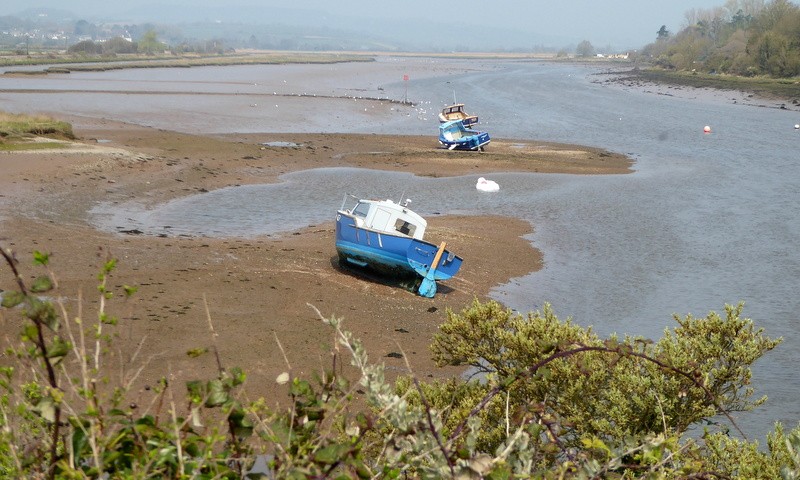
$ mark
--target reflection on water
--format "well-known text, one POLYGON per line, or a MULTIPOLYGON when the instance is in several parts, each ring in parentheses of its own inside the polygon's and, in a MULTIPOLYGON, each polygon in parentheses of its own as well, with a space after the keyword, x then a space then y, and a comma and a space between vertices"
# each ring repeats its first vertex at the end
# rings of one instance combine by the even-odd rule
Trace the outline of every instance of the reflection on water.
MULTIPOLYGON (((800 298, 800 249, 795 248, 800 234, 800 162, 797 112, 744 106, 706 98, 688 99, 631 92, 592 83, 585 67, 535 63, 509 63, 499 68, 413 82, 414 101, 436 105, 456 93, 481 119, 482 128, 496 138, 538 139, 597 146, 632 155, 637 161, 635 174, 603 177, 504 173, 490 176, 502 186, 497 194, 484 194, 474 189, 477 177, 423 178, 407 174, 340 168, 330 168, 285 175, 274 185, 232 187, 176 200, 150 210, 128 206, 99 205, 92 214, 98 227, 111 230, 136 228, 150 234, 228 235, 251 236, 272 234, 332 221, 345 192, 373 198, 412 199, 412 207, 424 215, 456 213, 510 215, 530 221, 536 229, 530 239, 544 252, 544 269, 495 288, 491 296, 522 312, 541 308, 545 301, 552 303, 556 312, 605 335, 614 332, 660 338, 664 329, 673 327, 672 314, 703 316, 710 310, 721 311, 725 303, 746 302, 745 312, 772 337, 784 336, 784 344, 756 365, 754 384, 771 399, 764 407, 739 419, 745 430, 761 437, 776 420, 793 427, 800 417, 796 394, 800 389, 800 377, 795 366, 800 357, 800 298), (701 132, 705 125, 713 127, 711 135, 701 132)), ((229 131, 258 131, 256 110, 233 106, 231 96, 166 96, 171 119, 186 111, 186 126, 198 121, 197 131, 205 131, 209 123, 224 121, 229 131), (226 112, 222 118, 197 118, 198 101, 204 108, 226 112)), ((315 131, 396 132, 436 135, 435 115, 426 120, 394 116, 383 122, 314 124, 315 131)), ((101 105, 113 118, 118 107, 122 118, 158 118, 158 104, 101 105)), ((387 91, 403 89, 402 82, 385 85, 387 91)), ((238 81, 254 80, 241 73, 259 71, 240 69, 238 81)))

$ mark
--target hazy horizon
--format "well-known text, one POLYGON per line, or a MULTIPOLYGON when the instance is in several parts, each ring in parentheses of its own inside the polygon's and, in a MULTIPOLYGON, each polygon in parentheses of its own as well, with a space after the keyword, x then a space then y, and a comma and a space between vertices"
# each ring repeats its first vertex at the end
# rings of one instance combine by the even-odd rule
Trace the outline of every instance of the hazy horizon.
POLYGON ((291 3, 271 0, 255 3, 251 0, 232 0, 223 5, 210 0, 164 0, 160 2, 122 5, 101 0, 73 0, 67 4, 56 0, 32 0, 26 4, 6 4, 0 8, 0 15, 14 15, 30 9, 48 8, 71 12, 79 19, 96 22, 140 23, 144 22, 177 24, 203 21, 268 25, 276 24, 345 30, 398 39, 408 44, 437 43, 443 44, 482 45, 489 49, 529 48, 535 45, 559 47, 588 40, 597 48, 612 46, 618 49, 639 48, 656 40, 656 33, 663 24, 673 33, 685 26, 686 12, 694 9, 703 10, 725 6, 722 0, 684 0, 664 1, 610 0, 606 2, 575 0, 562 3, 508 0, 483 5, 476 3, 460 2, 456 10, 450 10, 455 4, 448 2, 435 3, 411 0, 390 7, 360 0, 347 0, 335 4, 314 0, 291 3))

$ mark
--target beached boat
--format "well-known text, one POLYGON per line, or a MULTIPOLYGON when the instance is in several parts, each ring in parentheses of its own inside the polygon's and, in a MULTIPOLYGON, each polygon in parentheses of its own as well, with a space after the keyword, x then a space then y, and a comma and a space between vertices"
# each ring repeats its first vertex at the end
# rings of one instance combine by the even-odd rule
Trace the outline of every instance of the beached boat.
POLYGON ((480 132, 466 128, 461 121, 457 120, 439 124, 439 142, 445 147, 451 150, 459 149, 460 150, 483 150, 485 145, 490 142, 490 137, 488 133, 484 132, 480 132))
POLYGON ((423 239, 427 225, 427 221, 408 207, 410 200, 397 204, 391 200, 369 200, 347 195, 336 216, 335 243, 340 262, 371 270, 391 278, 400 279, 412 278, 419 281, 418 294, 427 297, 433 297, 437 290, 436 282, 452 278, 458 271, 462 263, 462 258, 447 250, 445 241, 438 246, 423 239))
POLYGON ((455 104, 449 105, 443 108, 439 115, 439 119, 440 123, 445 123, 450 121, 459 120, 463 122, 465 126, 469 128, 473 125, 478 123, 478 116, 469 114, 464 111, 464 104, 459 104, 455 104))

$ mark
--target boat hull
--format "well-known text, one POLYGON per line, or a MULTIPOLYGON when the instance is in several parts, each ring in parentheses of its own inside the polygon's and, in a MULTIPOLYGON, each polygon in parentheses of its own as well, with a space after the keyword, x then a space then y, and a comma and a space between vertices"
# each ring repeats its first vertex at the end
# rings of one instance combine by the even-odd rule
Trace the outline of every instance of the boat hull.
MULTIPOLYGON (((396 279, 403 279, 419 277, 424 278, 431 272, 431 265, 439 249, 437 245, 421 240, 399 235, 358 227, 355 218, 345 212, 338 211, 336 221, 335 245, 341 260, 355 266, 369 269, 379 274, 396 279)), ((453 277, 459 270, 463 260, 445 249, 429 278, 436 281, 445 280, 453 277)))
POLYGON ((490 143, 490 137, 488 133, 484 132, 476 132, 476 134, 463 137, 457 140, 448 140, 443 137, 440 137, 439 142, 446 148, 452 150, 471 150, 473 151, 483 149, 484 146, 490 143))
POLYGON ((484 146, 490 142, 490 135, 486 132, 481 132, 466 128, 463 122, 459 121, 450 121, 439 125, 439 142, 446 148, 453 150, 483 150, 484 146))

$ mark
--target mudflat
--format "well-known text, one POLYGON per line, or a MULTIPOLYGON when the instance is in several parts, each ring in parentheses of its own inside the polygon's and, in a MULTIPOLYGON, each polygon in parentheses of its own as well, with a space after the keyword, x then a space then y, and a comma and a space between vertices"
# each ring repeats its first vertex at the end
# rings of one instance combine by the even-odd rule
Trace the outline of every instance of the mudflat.
MULTIPOLYGON (((536 225, 508 217, 429 216, 428 241, 444 241, 465 260, 458 276, 441 284, 434 299, 423 298, 409 291, 341 268, 335 251, 333 218, 338 205, 331 205, 331 221, 284 235, 255 238, 206 238, 116 234, 96 230, 87 221, 89 209, 97 203, 136 200, 146 205, 228 186, 274 182, 282 173, 322 167, 341 166, 400 171, 432 176, 515 172, 569 173, 599 175, 631 172, 632 160, 622 155, 593 148, 528 140, 494 139, 484 153, 450 151, 440 148, 435 137, 340 134, 234 134, 222 136, 198 136, 102 120, 82 119, 77 142, 52 150, 0 153, 0 246, 14 250, 23 279, 29 281, 42 272, 32 266, 32 251, 50 253, 50 266, 59 284, 54 298, 61 299, 69 316, 95 322, 100 304, 97 275, 108 258, 119 261, 107 284, 116 296, 105 304, 106 312, 120 321, 105 331, 115 336, 108 357, 115 366, 110 375, 112 384, 133 379, 133 394, 166 376, 173 385, 216 376, 218 367, 213 351, 216 347, 224 367, 240 366, 248 375, 245 391, 250 398, 265 397, 270 403, 286 399, 286 388, 274 383, 282 371, 305 377, 333 368, 333 332, 318 316, 343 318, 344 327, 363 341, 373 361, 385 363, 389 375, 411 372, 420 377, 445 377, 459 374, 461 369, 435 367, 428 347, 449 309, 459 312, 475 299, 487 300, 490 288, 542 268, 542 255, 525 237, 536 225), (263 142, 295 142, 298 147, 264 147, 263 142), (127 300, 121 292, 124 285, 137 286, 137 292, 127 300)), ((13 313, 0 311, 0 327, 7 342, 17 340, 21 320, 13 313)), ((0 273, 0 290, 17 287, 9 268, 0 273)))

